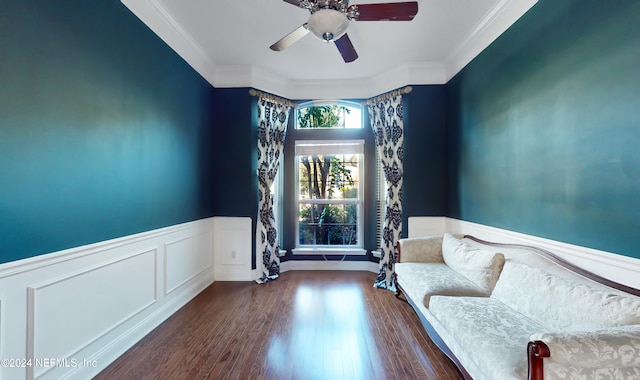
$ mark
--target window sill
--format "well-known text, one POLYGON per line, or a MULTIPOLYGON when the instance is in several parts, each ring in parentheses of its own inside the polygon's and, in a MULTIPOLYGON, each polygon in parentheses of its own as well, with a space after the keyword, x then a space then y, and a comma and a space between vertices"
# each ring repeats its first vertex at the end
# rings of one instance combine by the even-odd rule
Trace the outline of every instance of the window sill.
POLYGON ((295 248, 291 250, 294 255, 366 255, 367 250, 356 248, 326 248, 295 248))
POLYGON ((373 251, 372 252, 373 256, 379 259, 381 258, 381 251, 379 250, 375 250, 373 251))

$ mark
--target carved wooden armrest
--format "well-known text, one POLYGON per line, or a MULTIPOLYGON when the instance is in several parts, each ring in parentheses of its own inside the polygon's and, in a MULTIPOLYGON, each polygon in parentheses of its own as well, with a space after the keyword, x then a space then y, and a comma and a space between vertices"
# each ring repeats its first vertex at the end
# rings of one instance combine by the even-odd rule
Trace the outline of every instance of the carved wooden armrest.
POLYGON ((528 366, 528 380, 544 380, 543 359, 550 357, 550 351, 548 346, 544 342, 540 341, 530 341, 527 346, 528 366))

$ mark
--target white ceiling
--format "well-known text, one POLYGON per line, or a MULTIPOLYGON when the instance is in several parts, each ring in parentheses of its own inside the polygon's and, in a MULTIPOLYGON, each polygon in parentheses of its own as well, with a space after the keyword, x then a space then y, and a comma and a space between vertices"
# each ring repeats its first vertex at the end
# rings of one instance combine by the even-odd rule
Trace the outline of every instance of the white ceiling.
MULTIPOLYGON (((304 23, 310 15, 308 11, 280 0, 120 0, 134 13, 215 87, 252 87, 292 99, 316 99, 367 98, 409 84, 444 84, 527 11, 538 0, 419 0, 419 11, 413 21, 400 21, 350 22, 348 33, 359 56, 355 62, 344 63, 334 44, 321 42, 310 34, 284 51, 274 53, 269 46, 304 23)), ((351 0, 351 4, 392 2, 397 0, 351 0)))

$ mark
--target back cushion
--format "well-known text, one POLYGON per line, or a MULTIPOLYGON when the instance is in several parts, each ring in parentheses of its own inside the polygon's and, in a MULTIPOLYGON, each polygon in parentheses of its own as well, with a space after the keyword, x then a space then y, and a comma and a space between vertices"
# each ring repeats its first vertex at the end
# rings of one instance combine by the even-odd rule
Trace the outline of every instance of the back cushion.
POLYGON ((430 237, 407 238, 399 240, 400 252, 399 262, 432 262, 441 263, 443 262, 442 253, 442 236, 428 236, 430 237))
POLYGON ((473 247, 463 242, 450 234, 444 234, 442 246, 442 251, 444 262, 451 268, 477 285, 488 292, 492 291, 497 281, 505 261, 504 256, 500 253, 473 247))
POLYGON ((544 326, 553 332, 576 331, 580 330, 603 329, 613 326, 619 326, 640 323, 640 298, 632 295, 623 295, 612 289, 601 288, 577 282, 561 277, 513 260, 507 260, 499 279, 491 296, 497 299, 544 326))

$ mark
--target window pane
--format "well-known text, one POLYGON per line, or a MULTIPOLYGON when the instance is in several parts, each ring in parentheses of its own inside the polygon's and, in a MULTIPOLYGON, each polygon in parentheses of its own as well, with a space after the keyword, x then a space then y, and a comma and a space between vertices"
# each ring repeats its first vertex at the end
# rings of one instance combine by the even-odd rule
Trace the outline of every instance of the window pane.
POLYGON ((333 105, 315 105, 298 109, 296 129, 316 129, 339 128, 363 128, 362 124, 361 109, 357 107, 353 107, 342 105, 331 104, 333 105))
POLYGON ((357 234, 358 214, 357 209, 359 205, 353 204, 299 204, 299 245, 358 245, 358 232, 357 234))
POLYGON ((299 200, 312 199, 358 199, 359 175, 359 164, 358 155, 307 155, 298 157, 299 200))

